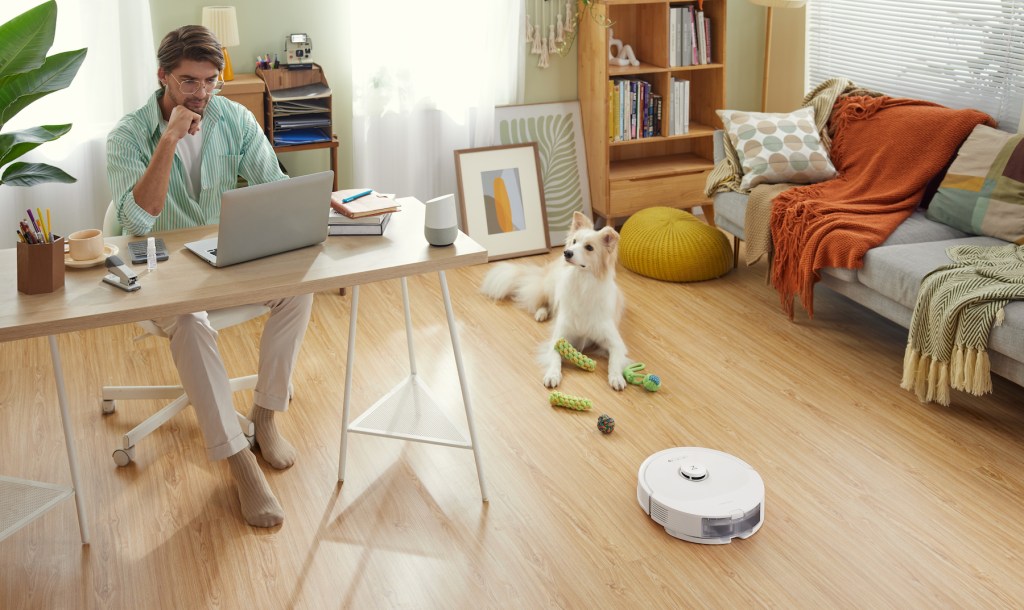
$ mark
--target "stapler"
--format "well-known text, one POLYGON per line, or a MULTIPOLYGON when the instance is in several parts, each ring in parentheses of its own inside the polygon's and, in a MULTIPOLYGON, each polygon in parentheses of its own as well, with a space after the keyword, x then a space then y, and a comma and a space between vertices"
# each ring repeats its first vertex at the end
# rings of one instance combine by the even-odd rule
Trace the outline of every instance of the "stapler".
POLYGON ((126 291, 135 291, 141 288, 141 284, 137 283, 138 275, 123 263, 125 262, 116 255, 111 255, 105 261, 106 268, 112 272, 103 276, 103 281, 126 291))

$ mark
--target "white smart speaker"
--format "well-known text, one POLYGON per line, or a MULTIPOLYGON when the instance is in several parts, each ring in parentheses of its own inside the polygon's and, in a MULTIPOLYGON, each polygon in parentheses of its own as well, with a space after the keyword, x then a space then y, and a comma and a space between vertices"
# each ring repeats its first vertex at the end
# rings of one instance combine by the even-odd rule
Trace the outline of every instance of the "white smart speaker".
POLYGON ((425 203, 425 211, 424 234, 427 241, 434 246, 448 246, 454 242, 458 234, 458 220, 455 203, 454 194, 447 194, 430 200, 425 203))

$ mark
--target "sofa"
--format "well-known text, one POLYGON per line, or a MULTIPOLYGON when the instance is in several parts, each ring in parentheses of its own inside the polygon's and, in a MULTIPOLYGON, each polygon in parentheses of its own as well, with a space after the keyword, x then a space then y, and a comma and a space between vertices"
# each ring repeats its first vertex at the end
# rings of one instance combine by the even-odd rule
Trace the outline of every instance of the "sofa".
MULTIPOLYGON (((927 218, 923 210, 919 208, 909 217, 880 245, 867 251, 861 269, 824 268, 818 284, 851 300, 904 327, 909 328, 918 290, 924 276, 934 269, 952 262, 946 255, 946 248, 968 244, 983 246, 1005 245, 1010 242, 991 237, 973 235, 927 218)), ((1011 301, 1005 308, 1005 317, 1002 323, 993 327, 989 339, 988 350, 993 372, 1024 387, 1024 301, 1011 301)), ((743 240, 747 195, 729 191, 717 193, 713 199, 716 225, 734 237, 734 248, 743 240)), ((717 131, 714 151, 716 164, 724 156, 723 132, 717 131)))

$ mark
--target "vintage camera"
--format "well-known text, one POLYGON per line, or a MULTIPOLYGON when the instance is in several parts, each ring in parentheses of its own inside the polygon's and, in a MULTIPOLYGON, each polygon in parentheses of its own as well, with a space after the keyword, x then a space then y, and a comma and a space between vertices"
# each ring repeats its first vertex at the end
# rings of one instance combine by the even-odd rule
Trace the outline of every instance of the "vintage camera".
POLYGON ((308 35, 304 33, 294 33, 286 37, 286 43, 285 47, 287 62, 289 66, 296 65, 311 65, 311 58, 312 42, 308 35))

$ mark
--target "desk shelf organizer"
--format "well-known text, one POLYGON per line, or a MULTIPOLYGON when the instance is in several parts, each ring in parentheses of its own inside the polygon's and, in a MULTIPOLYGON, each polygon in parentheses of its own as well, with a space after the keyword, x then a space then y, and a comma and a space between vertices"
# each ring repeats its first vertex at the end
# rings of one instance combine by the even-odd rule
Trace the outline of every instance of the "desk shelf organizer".
POLYGON ((331 157, 331 168, 335 174, 334 190, 338 189, 337 151, 339 144, 333 131, 332 106, 332 91, 320 66, 315 63, 308 69, 256 69, 256 74, 266 85, 264 93, 264 125, 266 134, 277 153, 329 148, 331 157))

